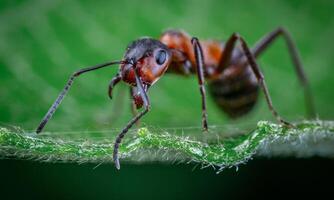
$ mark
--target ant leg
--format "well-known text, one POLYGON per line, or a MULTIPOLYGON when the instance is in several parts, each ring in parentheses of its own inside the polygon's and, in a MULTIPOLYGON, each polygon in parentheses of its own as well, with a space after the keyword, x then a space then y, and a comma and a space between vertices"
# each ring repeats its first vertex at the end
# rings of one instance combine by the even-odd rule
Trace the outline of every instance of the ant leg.
POLYGON ((194 48, 195 55, 196 61, 197 72, 199 87, 202 99, 202 127, 204 131, 207 131, 208 129, 207 115, 206 104, 206 93, 204 85, 204 67, 203 52, 200 44, 197 38, 193 37, 191 41, 194 48))
POLYGON ((228 67, 231 62, 233 54, 234 48, 235 50, 235 44, 237 40, 237 38, 233 35, 226 41, 225 45, 224 50, 222 53, 219 63, 216 73, 217 74, 221 74, 224 70, 227 66, 228 67))
POLYGON ((108 89, 108 95, 111 100, 112 98, 112 91, 115 85, 119 83, 121 80, 121 75, 118 73, 110 82, 108 89))
POLYGON ((119 146, 123 138, 130 128, 143 116, 150 110, 150 104, 149 99, 146 92, 144 88, 144 86, 138 74, 137 70, 133 64, 133 66, 135 74, 136 83, 140 94, 142 99, 143 99, 145 109, 142 111, 133 118, 128 123, 119 134, 116 139, 114 144, 113 159, 115 163, 116 168, 120 170, 119 155, 118 157, 119 146))
POLYGON ((283 36, 287 45, 288 49, 298 77, 301 84, 304 89, 304 93, 306 105, 307 107, 308 116, 313 118, 314 116, 315 118, 315 108, 312 94, 310 88, 308 80, 305 74, 303 66, 298 52, 296 46, 293 41, 289 33, 283 28, 279 27, 279 28, 268 34, 261 39, 255 46, 252 50, 252 52, 255 58, 261 55, 279 36, 283 36))
POLYGON ((112 61, 114 62, 109 62, 86 68, 80 70, 72 74, 69 79, 65 86, 65 87, 59 95, 46 114, 43 118, 38 127, 36 131, 36 133, 40 133, 43 129, 58 107, 68 92, 74 81, 74 79, 84 73, 88 72, 102 68, 115 64, 120 64, 124 62, 122 61, 112 61))
MULTIPOLYGON (((130 87, 130 98, 132 98, 131 101, 131 109, 133 116, 136 116, 138 114, 137 109, 137 108, 134 98, 134 88, 132 87, 130 87)), ((139 126, 140 122, 139 119, 136 123, 136 126, 139 126)))
POLYGON ((231 38, 235 41, 238 40, 240 41, 243 52, 244 52, 248 62, 252 69, 263 91, 264 92, 267 103, 270 110, 274 116, 279 122, 283 124, 291 127, 293 125, 286 121, 282 119, 273 106, 271 98, 267 87, 265 82, 264 77, 257 63, 246 42, 245 41, 239 34, 235 33, 234 33, 231 38))

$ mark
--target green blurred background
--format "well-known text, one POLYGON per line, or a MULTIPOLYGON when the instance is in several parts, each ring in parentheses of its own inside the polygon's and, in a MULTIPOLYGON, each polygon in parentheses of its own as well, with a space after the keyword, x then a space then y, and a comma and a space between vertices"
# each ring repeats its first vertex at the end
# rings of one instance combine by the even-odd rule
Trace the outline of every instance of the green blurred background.
MULTIPOLYGON (((187 1, 183 0, 159 1, 104 1, 18 0, 12 1, 2 0, 0 7, 0 124, 7 126, 19 126, 26 130, 33 130, 63 87, 71 73, 83 67, 121 58, 128 43, 141 36, 158 37, 163 30, 170 28, 180 28, 201 39, 213 38, 224 40, 234 32, 239 32, 252 45, 265 34, 280 26, 286 27, 292 35, 299 49, 314 94, 317 112, 320 119, 333 119, 334 48, 333 44, 334 26, 334 2, 329 0, 311 1, 290 0, 252 1, 227 0, 221 1, 207 0, 187 1)), ((257 160, 246 166, 241 166, 240 172, 236 173, 230 169, 217 176, 212 169, 191 171, 193 165, 176 165, 168 166, 160 164, 134 165, 124 164, 121 171, 116 172, 112 165, 105 164, 94 169, 95 164, 46 164, 18 161, 1 161, 1 167, 6 173, 1 175, 3 190, 13 195, 13 191, 25 191, 14 195, 26 195, 30 197, 104 198, 115 197, 119 199, 127 197, 132 198, 150 197, 193 198, 235 196, 242 197, 255 191, 257 180, 264 188, 271 187, 269 183, 263 184, 270 177, 292 184, 290 177, 298 183, 305 178, 309 170, 320 173, 316 178, 334 177, 330 167, 334 166, 331 160, 311 160, 257 160), (303 166, 310 168, 296 169, 303 166)), ((107 85, 118 69, 115 67, 86 74, 77 80, 68 96, 47 126, 47 131, 107 130, 111 128, 122 128, 131 117, 128 89, 125 85, 118 85, 115 90, 113 102, 109 100, 107 94, 107 85)), ((200 98, 195 77, 186 78, 174 75, 168 75, 159 80, 150 91, 152 110, 143 120, 145 125, 166 128, 200 126, 200 98)), ((305 111, 302 91, 293 69, 284 41, 280 38, 258 61, 264 72, 274 104, 281 115, 292 121, 303 120, 305 111)), ((211 125, 232 125, 236 127, 254 127, 258 120, 273 120, 262 97, 252 113, 237 121, 230 121, 213 103, 213 99, 208 97, 209 121, 211 125)))

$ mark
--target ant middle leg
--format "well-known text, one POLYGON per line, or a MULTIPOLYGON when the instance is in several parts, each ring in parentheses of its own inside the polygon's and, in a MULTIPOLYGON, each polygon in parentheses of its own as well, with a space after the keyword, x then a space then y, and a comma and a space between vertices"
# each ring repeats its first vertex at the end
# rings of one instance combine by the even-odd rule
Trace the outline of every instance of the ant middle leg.
POLYGON ((204 66, 203 51, 199 42, 197 38, 193 37, 191 41, 192 44, 194 49, 196 61, 196 68, 199 86, 200 91, 202 99, 202 127, 204 131, 208 131, 208 125, 206 103, 206 92, 204 84, 205 79, 204 78, 204 66))
POLYGON ((299 54, 290 34, 283 28, 280 27, 278 28, 272 32, 264 36, 261 40, 257 42, 255 46, 251 51, 255 58, 256 58, 262 54, 279 36, 282 36, 285 40, 290 55, 298 78, 301 84, 304 89, 305 103, 306 103, 307 111, 309 117, 314 118, 315 116, 315 109, 313 97, 310 89, 309 82, 305 74, 305 73, 299 54))

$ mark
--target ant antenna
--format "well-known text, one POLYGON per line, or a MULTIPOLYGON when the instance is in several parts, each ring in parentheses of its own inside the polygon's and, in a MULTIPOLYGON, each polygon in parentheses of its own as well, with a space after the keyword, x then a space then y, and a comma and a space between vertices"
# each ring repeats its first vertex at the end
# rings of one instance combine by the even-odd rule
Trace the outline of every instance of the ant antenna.
POLYGON ((40 133, 43 129, 47 123, 53 115, 60 104, 68 92, 72 85, 74 81, 74 79, 84 73, 99 69, 112 65, 117 64, 122 64, 126 62, 126 61, 121 60, 123 61, 113 61, 105 63, 90 67, 79 70, 72 74, 69 79, 64 88, 57 98, 48 111, 43 118, 38 127, 36 131, 36 133, 40 133))

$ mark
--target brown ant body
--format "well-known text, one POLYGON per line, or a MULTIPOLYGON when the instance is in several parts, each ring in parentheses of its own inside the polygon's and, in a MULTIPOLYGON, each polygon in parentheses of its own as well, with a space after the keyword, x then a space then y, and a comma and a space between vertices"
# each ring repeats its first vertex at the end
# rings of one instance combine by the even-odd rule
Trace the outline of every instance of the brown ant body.
POLYGON ((205 80, 209 82, 209 88, 218 105, 231 117, 238 117, 243 115, 251 110, 257 100, 259 88, 263 91, 270 110, 276 119, 281 123, 285 125, 292 126, 288 121, 283 120, 274 108, 262 73, 255 59, 279 36, 283 36, 285 40, 298 76, 301 83, 304 88, 306 102, 308 107, 309 114, 313 116, 315 112, 309 86, 299 58, 297 50, 289 34, 283 28, 279 28, 264 37, 256 44, 254 48, 250 49, 244 39, 239 34, 235 33, 224 43, 217 41, 200 41, 196 38, 192 38, 183 31, 171 30, 164 32, 161 36, 159 40, 148 38, 141 38, 131 43, 128 47, 122 60, 102 64, 77 71, 70 78, 65 87, 47 113, 41 122, 36 132, 41 132, 48 121, 52 116, 71 86, 75 78, 84 73, 115 64, 120 64, 119 72, 110 82, 108 93, 110 98, 112 97, 112 90, 115 85, 121 81, 125 82, 130 86, 133 99, 133 105, 138 109, 144 106, 143 110, 134 116, 122 130, 117 137, 114 146, 113 159, 118 170, 120 167, 118 153, 119 146, 123 138, 129 129, 144 115, 150 110, 150 102, 147 93, 148 89, 166 72, 182 74, 182 75, 197 74, 202 103, 202 125, 204 131, 208 129, 206 106, 206 93, 204 85, 205 80), (235 45, 239 40, 240 46, 235 45))

